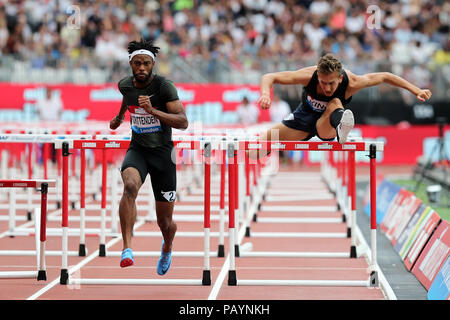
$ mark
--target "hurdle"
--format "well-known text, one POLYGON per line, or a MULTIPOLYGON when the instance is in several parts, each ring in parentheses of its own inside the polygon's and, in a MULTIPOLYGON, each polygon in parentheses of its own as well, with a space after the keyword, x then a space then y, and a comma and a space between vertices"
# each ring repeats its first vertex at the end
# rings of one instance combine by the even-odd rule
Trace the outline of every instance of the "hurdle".
MULTIPOLYGON (((211 143, 206 141, 184 141, 180 140, 174 141, 174 147, 180 149, 204 151, 205 163, 205 173, 204 218, 204 267, 202 279, 167 279, 163 280, 157 279, 73 279, 69 277, 67 265, 68 210, 68 158, 70 154, 69 149, 100 149, 105 153, 107 149, 128 149, 131 140, 92 140, 85 139, 81 140, 71 140, 57 141, 54 148, 62 148, 63 164, 62 186, 63 190, 62 224, 63 231, 62 235, 63 251, 60 280, 60 284, 140 284, 147 285, 151 284, 182 285, 211 285, 210 268, 209 262, 211 255, 218 255, 214 252, 210 252, 209 248, 210 228, 210 199, 211 169, 211 143)), ((106 252, 105 239, 106 193, 107 178, 106 175, 106 157, 103 156, 102 167, 102 183, 101 224, 99 256, 114 256, 118 253, 112 252, 106 252)), ((135 252, 135 256, 159 256, 161 253, 149 252, 135 252)), ((173 252, 173 256, 192 256, 193 252, 173 252)))
MULTIPOLYGON (((82 137, 93 137, 90 135, 68 134, 38 133, 2 133, 1 136, 0 143, 24 143, 28 145, 30 150, 27 162, 27 169, 28 179, 31 179, 33 174, 33 168, 31 152, 31 145, 38 143, 42 143, 45 147, 59 139, 79 139, 82 137)), ((9 217, 0 217, 1 220, 10 220, 12 215, 15 219, 22 220, 20 217, 15 217, 15 209, 27 209, 27 220, 31 220, 32 196, 31 188, 28 188, 26 198, 28 204, 12 204, 11 198, 9 204, 0 204, 0 209, 9 209, 9 217)), ((44 179, 47 179, 47 160, 44 156, 44 179)), ((16 230, 15 225, 10 221, 10 235, 13 236, 16 230)), ((26 230, 17 229, 17 235, 23 234, 26 230)), ((15 168, 12 168, 11 175, 16 178, 15 168)), ((14 201, 22 197, 17 197, 14 191, 14 201)), ((56 194, 56 199, 58 199, 60 195, 56 194)), ((54 208, 51 204, 49 207, 54 208)), ((60 189, 56 188, 56 192, 60 189)))
MULTIPOLYGON (((236 187, 235 172, 234 166, 236 165, 235 149, 239 148, 245 150, 300 150, 323 151, 342 151, 349 152, 349 162, 352 168, 349 173, 351 177, 349 180, 349 192, 352 197, 351 206, 352 222, 351 227, 355 229, 356 198, 354 157, 355 151, 369 151, 370 165, 370 186, 371 208, 371 253, 369 269, 370 273, 367 280, 276 280, 238 279, 236 270, 235 257, 258 257, 256 256, 268 257, 332 257, 327 253, 320 255, 317 253, 288 253, 284 256, 282 253, 248 252, 244 252, 237 255, 234 249, 229 251, 230 262, 228 276, 228 285, 232 286, 241 285, 280 285, 285 286, 289 285, 300 286, 357 286, 374 287, 378 286, 378 267, 376 253, 376 151, 383 151, 384 147, 383 142, 375 141, 346 142, 343 146, 337 142, 315 142, 293 141, 262 141, 258 142, 240 141, 238 144, 234 143, 228 143, 229 170, 229 237, 230 247, 235 246, 236 240, 234 236, 234 217, 235 213, 233 204, 235 200, 233 196, 236 187)), ((340 257, 356 257, 356 250, 355 243, 353 240, 350 252, 340 257)))
POLYGON ((48 187, 55 187, 55 180, 0 180, 0 188, 40 188, 41 196, 41 207, 35 211, 35 228, 36 250, 35 252, 37 260, 37 271, 16 271, 0 272, 0 278, 32 278, 36 277, 38 281, 47 279, 46 275, 45 254, 46 233, 47 199, 48 187), (40 243, 38 243, 38 234, 39 236, 40 243))
MULTIPOLYGON (((277 217, 269 217, 257 218, 256 211, 265 212, 263 211, 286 212, 336 212, 336 206, 297 206, 289 207, 272 205, 268 206, 259 204, 257 210, 253 207, 251 210, 255 212, 252 220, 256 222, 267 223, 332 223, 341 222, 343 219, 337 218, 297 217, 293 218, 277 217)), ((347 238, 351 237, 350 229, 345 232, 324 232, 320 233, 308 232, 250 232, 250 217, 246 221, 246 237, 281 238, 347 238)), ((247 141, 241 143, 240 149, 247 150, 257 150, 256 146, 261 145, 256 142, 247 141)), ((245 256, 277 256, 281 257, 285 253, 272 253, 266 252, 264 253, 246 252, 245 256)), ((351 252, 356 249, 350 248, 350 253, 338 252, 327 253, 326 255, 332 257, 343 257, 354 256, 351 252)), ((315 257, 323 253, 316 253, 312 252, 304 253, 286 253, 290 258, 294 255, 303 257, 308 256, 313 256, 315 257)), ((279 201, 298 200, 300 199, 291 195, 277 200, 279 201)), ((272 145, 274 150, 285 149, 285 145, 281 143, 272 145)), ((317 180, 317 173, 316 176, 308 176, 309 180, 313 179, 317 180)), ((263 190, 263 200, 267 200, 268 197, 263 190)), ((267 181, 262 183, 263 188, 267 189, 267 181)), ((304 200, 306 199, 311 200, 308 195, 302 198, 304 200)), ((249 165, 246 157, 245 166, 249 165)), ((323 197, 316 197, 315 200, 321 199, 323 197)), ((307 150, 304 146, 302 150, 307 150)), ((261 200, 261 199, 257 200, 258 204, 261 200)))

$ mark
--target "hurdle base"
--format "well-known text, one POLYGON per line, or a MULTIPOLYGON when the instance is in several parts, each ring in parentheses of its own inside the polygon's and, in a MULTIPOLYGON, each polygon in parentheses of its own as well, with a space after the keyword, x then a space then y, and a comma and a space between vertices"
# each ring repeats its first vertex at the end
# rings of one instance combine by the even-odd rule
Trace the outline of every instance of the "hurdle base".
POLYGON ((236 272, 235 270, 229 270, 228 279, 228 285, 231 286, 235 286, 237 285, 237 281, 236 272))
POLYGON ((60 280, 60 284, 65 285, 67 285, 68 281, 68 276, 69 278, 68 271, 67 269, 61 269, 60 280))
POLYGON ((217 256, 220 257, 224 257, 225 255, 224 245, 223 244, 219 244, 218 247, 218 252, 217 256))
POLYGON ((32 221, 32 213, 33 212, 29 211, 27 213, 27 221, 32 221))
POLYGON ((79 250, 78 255, 81 256, 86 256, 86 251, 85 244, 79 244, 79 250))
POLYGON ((378 275, 376 271, 372 271, 370 275, 370 279, 369 282, 371 287, 377 287, 379 286, 378 279, 378 275))
POLYGON ((99 251, 99 256, 101 257, 105 257, 106 255, 106 249, 105 244, 100 244, 99 251))
POLYGON ((352 245, 350 249, 350 258, 357 258, 357 253, 356 246, 352 245))
POLYGON ((240 257, 240 254, 239 245, 235 245, 235 257, 240 257))
POLYGON ((257 214, 255 213, 252 218, 253 223, 254 222, 257 222, 257 214))
POLYGON ((351 238, 351 229, 349 226, 347 229, 347 238, 351 238))
POLYGON ((37 280, 40 281, 42 280, 45 281, 47 280, 46 274, 46 270, 39 270, 38 273, 37 280))
POLYGON ((245 237, 250 237, 250 227, 248 226, 247 225, 245 233, 245 237))
POLYGON ((203 270, 202 283, 202 285, 211 285, 211 275, 210 270, 203 270))

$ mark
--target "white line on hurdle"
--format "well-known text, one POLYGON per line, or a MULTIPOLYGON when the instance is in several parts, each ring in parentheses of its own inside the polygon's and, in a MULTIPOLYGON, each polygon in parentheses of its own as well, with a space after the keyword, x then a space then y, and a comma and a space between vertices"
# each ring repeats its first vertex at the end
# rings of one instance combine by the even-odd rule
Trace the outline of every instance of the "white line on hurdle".
POLYGON ((241 280, 237 279, 237 285, 246 286, 256 285, 259 286, 271 286, 275 285, 288 286, 339 286, 362 287, 370 287, 370 283, 369 280, 241 280))
POLYGON ((286 196, 276 195, 266 195, 265 197, 265 201, 278 202, 298 201, 313 200, 330 200, 335 198, 332 194, 328 193, 319 194, 315 193, 310 194, 310 195, 302 193, 301 195, 290 195, 286 196))
MULTIPOLYGON (((161 232, 155 231, 154 232, 148 231, 134 231, 133 233, 133 237, 161 237, 161 232)), ((179 237, 204 237, 204 232, 190 232, 186 231, 186 232, 181 231, 177 231, 176 236, 179 237)), ((219 232, 210 232, 210 236, 213 237, 218 237, 220 236, 219 232)), ((228 236, 228 232, 224 232, 223 236, 228 236)))
MULTIPOLYGON (((26 221, 29 219, 25 216, 16 216, 13 218, 17 221, 26 221)), ((9 221, 11 219, 9 215, 7 216, 0 216, 0 221, 9 221)))
MULTIPOLYGON (((36 250, 4 250, 0 251, 0 256, 35 256, 36 254, 36 250)), ((50 251, 46 250, 45 253, 46 256, 60 256, 62 255, 62 251, 50 251)), ((73 256, 77 256, 79 255, 78 251, 68 251, 68 255, 73 256)))
MULTIPOLYGON (((34 229, 30 228, 24 228, 18 227, 20 228, 16 228, 13 232, 7 232, 6 236, 7 235, 12 236, 28 236, 34 234, 34 229)), ((60 228, 47 228, 47 236, 61 236, 63 232, 64 231, 60 228)), ((68 236, 79 236, 80 234, 80 228, 71 228, 67 230, 68 236)), ((100 234, 100 228, 85 228, 84 231, 88 234, 100 234)), ((119 234, 116 232, 112 232, 112 230, 110 229, 106 229, 106 232, 108 236, 116 236, 119 234)))
MULTIPOLYGON (((16 209, 19 210, 26 210, 29 208, 28 204, 24 203, 16 203, 15 206, 16 209)), ((52 203, 49 203, 47 206, 47 208, 48 210, 53 209, 51 210, 56 210, 57 208, 56 204, 52 203)), ((0 209, 8 209, 10 208, 10 204, 0 204, 0 209)))
POLYGON ((251 232, 251 237, 259 238, 263 237, 272 238, 347 238, 347 233, 341 232, 343 233, 323 232, 251 232))
POLYGON ((202 285, 202 279, 97 279, 93 278, 89 279, 85 278, 81 279, 70 277, 68 283, 73 285, 78 284, 83 285, 81 284, 112 285, 202 285))
POLYGON ((265 212, 269 211, 290 212, 335 212, 337 211, 336 206, 290 206, 268 205, 262 205, 260 211, 265 212))
MULTIPOLYGON (((172 254, 173 257, 204 257, 205 253, 204 251, 173 251, 172 254)), ((161 251, 134 251, 133 254, 136 257, 160 257, 161 253, 161 251)), ((122 253, 121 251, 107 251, 106 253, 106 257, 119 257, 123 254, 122 253)), ((217 252, 210 251, 209 255, 213 257, 217 257, 217 252)))
POLYGON ((324 187, 317 188, 308 188, 307 190, 303 189, 299 189, 298 187, 288 189, 280 188, 271 188, 269 187, 266 191, 266 196, 269 195, 273 196, 276 195, 284 196, 301 195, 309 195, 313 196, 319 194, 329 194, 329 192, 325 190, 324 191, 324 187))
POLYGON ((250 252, 244 252, 240 253, 240 257, 271 257, 280 258, 284 257, 291 258, 350 258, 350 252, 280 252, 260 251, 254 252, 248 251, 250 252))
POLYGON ((318 217, 317 218, 311 217, 307 217, 303 218, 301 217, 297 218, 281 217, 278 218, 274 217, 258 217, 257 219, 258 223, 340 223, 342 222, 342 218, 332 218, 322 217, 324 218, 318 217))
POLYGON ((4 271, 0 272, 0 278, 20 279, 23 278, 37 278, 38 272, 39 271, 4 271))

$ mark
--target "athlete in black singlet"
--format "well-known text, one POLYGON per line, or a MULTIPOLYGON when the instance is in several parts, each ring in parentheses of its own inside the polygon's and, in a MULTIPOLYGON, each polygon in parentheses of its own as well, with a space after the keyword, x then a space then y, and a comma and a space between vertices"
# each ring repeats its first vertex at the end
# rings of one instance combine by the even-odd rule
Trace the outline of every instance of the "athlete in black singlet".
POLYGON ((176 193, 176 166, 171 157, 173 146, 171 128, 184 129, 189 125, 184 108, 178 97, 177 91, 172 82, 152 72, 159 49, 150 42, 141 40, 140 42, 133 41, 129 43, 128 48, 130 64, 133 74, 119 81, 118 87, 123 96, 122 104, 119 113, 110 123, 110 128, 114 130, 122 123, 126 110, 130 112, 131 119, 132 139, 121 168, 124 187, 123 195, 120 201, 119 212, 123 241, 123 250, 120 265, 126 267, 134 264, 134 259, 131 244, 132 233, 137 214, 135 201, 140 188, 145 181, 147 174, 150 175, 155 201, 157 221, 163 236, 161 255, 157 265, 158 274, 163 275, 168 271, 171 261, 172 244, 177 227, 172 218, 176 193))
MULTIPOLYGON (((341 62, 331 54, 326 54, 321 58, 316 66, 307 67, 294 71, 286 71, 266 74, 262 76, 260 86, 261 95, 258 102, 262 109, 268 109, 271 103, 270 92, 273 84, 300 84, 304 86, 301 103, 287 118, 266 132, 262 137, 263 141, 277 140, 282 141, 295 141, 308 140, 314 136, 318 136, 321 140, 333 140, 337 136, 339 143, 344 144, 350 131, 354 125, 353 113, 348 109, 344 110, 344 106, 350 102, 353 94, 362 89, 384 83, 403 88, 409 91, 416 96, 418 100, 425 101, 431 98, 431 91, 427 89, 421 89, 417 87, 400 77, 388 72, 371 73, 360 76, 354 74, 348 70, 343 70, 341 62)), ((261 152, 259 156, 264 156, 265 152, 261 152)), ((256 158, 256 154, 252 154, 252 158, 256 158)))

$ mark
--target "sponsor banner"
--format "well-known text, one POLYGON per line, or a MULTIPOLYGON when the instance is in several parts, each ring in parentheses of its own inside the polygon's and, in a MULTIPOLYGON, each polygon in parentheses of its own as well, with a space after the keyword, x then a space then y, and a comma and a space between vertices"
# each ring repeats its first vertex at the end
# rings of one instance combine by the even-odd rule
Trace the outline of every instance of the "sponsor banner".
MULTIPOLYGON (((388 180, 383 180, 378 186, 376 194, 376 202, 377 206, 376 211, 377 219, 377 224, 380 224, 382 221, 392 202, 400 191, 401 187, 392 182, 388 180)), ((366 214, 370 216, 370 196, 367 204, 364 209, 366 214)))
POLYGON ((446 260, 442 267, 437 274, 428 292, 427 297, 430 300, 450 300, 450 259, 448 254, 446 260))
POLYGON ((396 245, 395 243, 394 248, 399 255, 402 250, 402 249, 406 244, 410 236, 413 232, 417 224, 420 219, 427 211, 431 210, 431 208, 422 203, 415 212, 414 212, 407 225, 397 240, 396 245))
MULTIPOLYGON (((392 221, 393 221, 395 216, 401 208, 404 199, 413 195, 411 192, 403 188, 401 188, 399 192, 396 194, 394 198, 390 204, 384 217, 382 221, 379 226, 381 230, 382 231, 386 233, 392 225, 392 221)), ((379 200, 377 198, 377 206, 378 204, 379 200)))
MULTIPOLYGON (((235 110, 246 96, 250 102, 256 102, 259 97, 259 85, 204 84, 175 84, 179 97, 185 108, 190 122, 200 121, 205 124, 212 125, 224 123, 232 124, 237 123, 238 119, 235 110)), ((100 85, 85 85, 65 84, 51 85, 54 95, 60 97, 63 103, 64 111, 62 117, 64 121, 101 120, 109 121, 119 112, 122 100, 122 96, 115 83, 100 85)), ((37 101, 45 96, 45 84, 22 84, 0 83, 0 89, 2 93, 2 102, 0 106, 0 122, 9 121, 37 121, 38 117, 35 107, 37 101)), ((270 115, 269 110, 260 110, 259 122, 270 121, 270 115)), ((129 119, 128 112, 125 119, 129 119)))
POLYGON ((397 204, 386 214, 385 218, 380 226, 383 226, 382 231, 385 232, 386 237, 391 241, 392 245, 395 245, 402 232, 408 223, 412 215, 416 212, 418 208, 423 202, 419 199, 412 193, 402 188, 397 198, 401 198, 397 204))
POLYGON ((430 213, 423 222, 423 225, 419 227, 409 250, 404 260, 405 266, 410 272, 412 268, 422 250, 428 241, 431 235, 441 220, 440 216, 433 210, 431 210, 430 213))
POLYGON ((441 221, 422 251, 412 269, 412 272, 428 291, 438 272, 442 267, 444 263, 449 256, 450 250, 450 223, 445 220, 441 220, 441 221))
POLYGON ((413 246, 414 243, 420 234, 423 229, 427 224, 430 219, 434 220, 440 218, 435 211, 430 207, 426 207, 422 212, 423 203, 417 211, 409 221, 407 226, 404 230, 400 236, 396 245, 394 248, 397 248, 400 257, 404 260, 413 246), (421 216, 417 218, 417 213, 421 216))
MULTIPOLYGON (((191 123, 199 122, 207 126, 224 126, 223 130, 238 123, 236 109, 245 95, 252 102, 256 102, 259 97, 259 85, 205 84, 195 84, 175 83, 178 95, 186 110, 187 117, 191 123)), ((412 126, 396 125, 385 126, 363 125, 356 125, 351 134, 359 135, 367 139, 385 142, 385 152, 377 152, 377 162, 385 164, 416 164, 420 155, 432 156, 439 133, 436 125, 416 125, 412 126)), ((62 120, 66 122, 82 122, 87 120, 98 121, 110 121, 119 111, 122 100, 122 94, 118 91, 116 82, 100 85, 85 85, 65 84, 51 85, 54 95, 60 97, 63 103, 64 110, 62 114, 62 120)), ((45 84, 26 84, 0 83, 0 90, 2 94, 2 100, 0 106, 0 122, 37 122, 36 102, 45 96, 45 84)), ((312 163, 319 163, 323 157, 323 153, 317 152, 304 152, 307 160, 312 163)), ((260 110, 259 122, 270 122, 270 110, 260 110)), ((356 152, 356 159, 357 163, 366 163, 370 160, 365 152, 356 152)), ((444 129, 446 145, 450 146, 449 124, 444 129)), ((130 114, 126 112, 126 120, 130 121, 130 114)))

